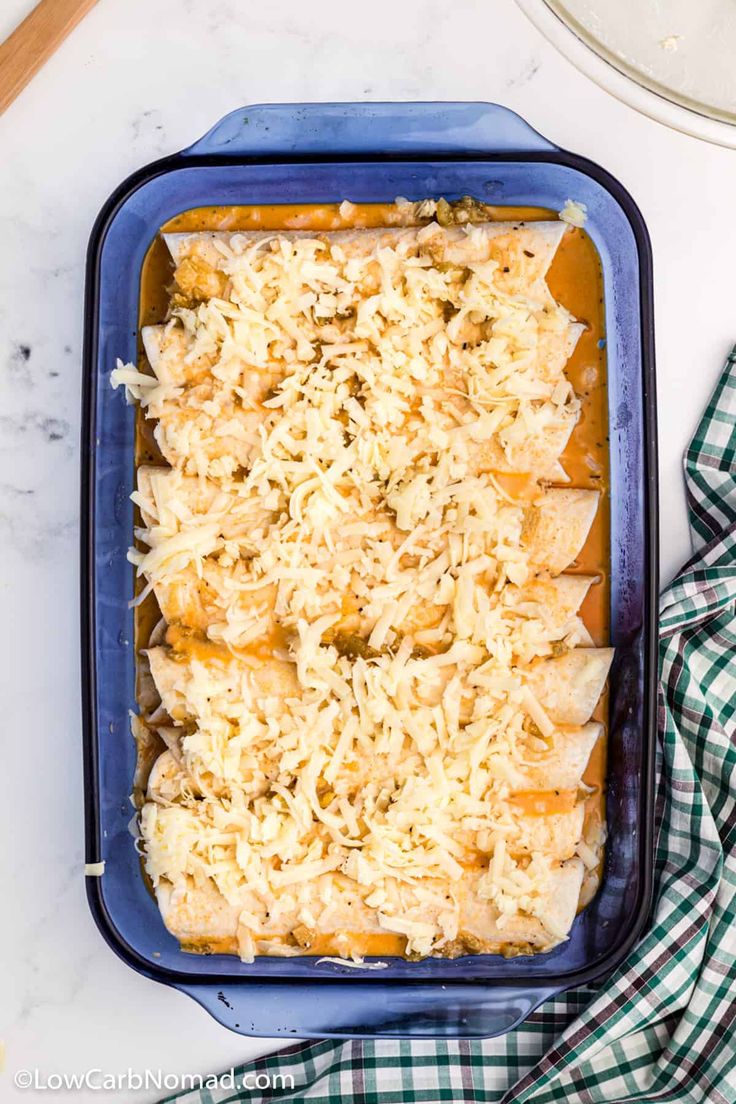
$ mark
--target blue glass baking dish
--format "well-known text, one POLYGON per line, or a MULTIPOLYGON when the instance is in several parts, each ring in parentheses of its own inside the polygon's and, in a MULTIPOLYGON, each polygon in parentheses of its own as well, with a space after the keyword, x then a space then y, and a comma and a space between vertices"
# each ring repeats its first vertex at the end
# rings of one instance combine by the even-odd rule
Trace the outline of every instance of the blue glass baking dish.
POLYGON ((509 1030, 551 994, 604 977, 622 960, 644 926, 650 905, 653 844, 656 669, 657 520, 651 255, 647 232, 638 209, 621 185, 597 165, 555 147, 504 107, 477 103, 265 105, 232 112, 189 149, 134 173, 107 201, 91 234, 87 272, 82 455, 82 648, 86 796, 87 862, 105 862, 104 876, 86 878, 93 917, 112 948, 137 971, 188 993, 222 1023, 240 1033, 275 1037, 406 1036, 488 1037, 509 1030), (611 481, 611 624, 617 659, 611 677, 607 852, 603 885, 593 902, 577 917, 569 940, 548 954, 510 959, 489 955, 417 962, 390 959, 387 969, 364 972, 309 958, 260 958, 249 966, 232 957, 186 955, 165 929, 144 883, 128 827, 135 754, 127 713, 135 705, 131 566, 125 561, 132 530, 134 413, 108 385, 115 358, 135 359, 140 270, 146 251, 161 225, 177 213, 203 205, 392 201, 396 196, 457 198, 464 193, 500 205, 532 205, 561 209, 568 196, 588 206, 588 229, 602 257, 608 354, 611 481))

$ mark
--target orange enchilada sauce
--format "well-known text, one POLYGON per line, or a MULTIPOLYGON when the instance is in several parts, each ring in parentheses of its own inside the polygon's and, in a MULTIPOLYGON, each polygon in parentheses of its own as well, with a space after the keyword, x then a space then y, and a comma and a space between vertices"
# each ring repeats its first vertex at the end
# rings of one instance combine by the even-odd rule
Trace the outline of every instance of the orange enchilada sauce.
MULTIPOLYGON (((581 401, 581 415, 561 460, 573 486, 601 490, 601 503, 585 546, 568 572, 597 576, 598 580, 589 590, 580 613, 597 647, 609 642, 610 564, 608 417, 602 271, 598 254, 589 236, 580 228, 571 227, 559 246, 546 280, 552 295, 586 326, 564 371, 581 401)), ((325 231, 407 225, 394 204, 326 205, 201 207, 176 216, 162 227, 162 233, 214 230, 298 230, 325 231)), ((147 252, 142 266, 139 327, 166 320, 175 266, 161 237, 157 237, 147 252)), ((585 835, 605 822, 606 739, 608 698, 604 691, 593 716, 604 725, 603 733, 592 753, 582 780, 590 790, 585 807, 585 835)), ((392 934, 343 933, 341 937, 329 934, 317 935, 304 953, 311 955, 345 955, 347 938, 350 952, 368 956, 404 955, 406 938, 392 934)), ((517 794, 515 800, 529 816, 570 810, 577 796, 571 792, 517 794)), ((164 462, 153 437, 153 427, 138 408, 135 464, 164 462)), ((136 609, 136 650, 144 649, 161 614, 151 594, 136 609)), ((490 221, 535 221, 558 218, 556 212, 536 207, 489 207, 490 221)), ((166 639, 176 652, 209 650, 208 643, 188 636, 185 630, 172 625, 166 639)), ((238 953, 234 941, 188 943, 183 949, 201 953, 238 953)), ((498 476, 508 493, 524 495, 524 477, 498 476)), ((580 907, 584 907, 596 890, 601 871, 597 870, 584 884, 580 907)), ((143 350, 139 344, 139 360, 145 365, 143 350)))

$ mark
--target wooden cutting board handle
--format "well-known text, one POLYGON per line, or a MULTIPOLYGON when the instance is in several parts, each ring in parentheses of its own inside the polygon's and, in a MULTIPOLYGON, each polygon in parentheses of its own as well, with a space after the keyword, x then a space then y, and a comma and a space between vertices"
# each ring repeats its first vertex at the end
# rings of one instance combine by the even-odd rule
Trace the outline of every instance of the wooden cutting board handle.
POLYGON ((98 0, 41 0, 23 21, 0 46, 0 113, 1 115, 68 35, 98 0))

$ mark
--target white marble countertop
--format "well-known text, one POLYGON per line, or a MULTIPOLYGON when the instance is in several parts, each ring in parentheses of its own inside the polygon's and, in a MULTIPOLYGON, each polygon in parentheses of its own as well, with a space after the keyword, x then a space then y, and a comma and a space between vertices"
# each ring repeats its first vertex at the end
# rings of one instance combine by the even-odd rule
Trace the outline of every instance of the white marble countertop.
MULTIPOLYGON (((80 362, 85 247, 94 216, 111 190, 136 167, 188 144, 230 109, 258 101, 461 99, 497 100, 517 110, 547 137, 604 165, 630 189, 649 223, 655 258, 661 473, 662 570, 665 581, 689 553, 680 457, 736 333, 733 292, 735 153, 682 136, 632 112, 590 83, 549 47, 510 0, 464 0, 442 5, 429 0, 373 0, 368 19, 357 19, 343 0, 247 4, 234 0, 102 0, 0 120, 0 575, 3 615, 1 676, 7 773, 0 813, 0 876, 8 896, 0 914, 0 1034, 7 1044, 6 1073, 0 1076, 0 1100, 49 1100, 49 1092, 14 1090, 11 1075, 20 1068, 39 1068, 40 1076, 98 1068, 112 1073, 149 1068, 171 1073, 215 1071, 274 1048, 267 1040, 248 1040, 224 1030, 188 998, 137 975, 110 953, 94 927, 84 897, 78 642, 77 526, 80 362)), ((32 0, 6 0, 0 18, 0 38, 28 11, 32 0)), ((115 1101, 151 1101, 156 1091, 111 1093, 115 1101)), ((79 1091, 65 1098, 92 1102, 105 1094, 79 1091)))

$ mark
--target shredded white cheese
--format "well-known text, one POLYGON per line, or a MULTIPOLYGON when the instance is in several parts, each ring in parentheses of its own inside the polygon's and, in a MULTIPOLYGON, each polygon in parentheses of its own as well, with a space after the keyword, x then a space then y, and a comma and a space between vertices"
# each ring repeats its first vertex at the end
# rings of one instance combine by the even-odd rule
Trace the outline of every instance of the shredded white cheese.
POLYGON ((582 228, 585 224, 587 220, 587 205, 568 198, 559 214, 559 219, 575 227, 582 228))
POLYGON ((319 965, 323 963, 329 963, 340 966, 371 971, 387 969, 389 963, 380 961, 372 962, 356 961, 333 956, 324 956, 317 959, 315 965, 319 965))
MULTIPOLYGON (((352 929, 356 916, 366 931, 402 936, 410 953, 440 953, 457 939, 470 896, 507 932, 510 917, 541 925, 540 945, 561 937, 544 929, 542 903, 581 838, 582 801, 570 813, 530 817, 510 798, 527 787, 525 770, 553 746, 556 727, 524 679, 529 665, 549 657, 561 638, 576 644, 574 614, 559 625, 523 588, 545 565, 527 544, 528 511, 499 481, 510 471, 541 481, 560 455, 580 409, 563 371, 576 324, 546 289, 539 231, 468 226, 458 238, 431 224, 381 242, 367 237, 192 238, 178 258, 177 281, 185 299, 175 301, 170 323, 146 337, 153 375, 118 363, 110 381, 143 407, 169 468, 141 468, 134 500, 143 519, 130 560, 155 594, 168 627, 165 641, 146 653, 153 698, 146 722, 160 730, 168 749, 155 766, 139 825, 146 866, 170 922, 193 894, 214 893, 218 907, 199 918, 208 931, 224 908, 244 961, 259 953, 300 954, 282 935, 352 929)), ((582 209, 569 201, 559 218, 581 226, 582 209)))

